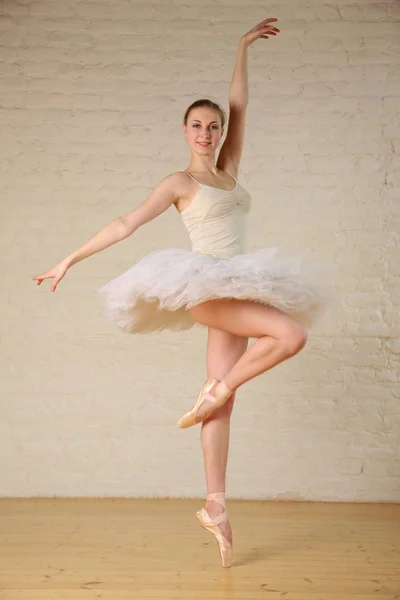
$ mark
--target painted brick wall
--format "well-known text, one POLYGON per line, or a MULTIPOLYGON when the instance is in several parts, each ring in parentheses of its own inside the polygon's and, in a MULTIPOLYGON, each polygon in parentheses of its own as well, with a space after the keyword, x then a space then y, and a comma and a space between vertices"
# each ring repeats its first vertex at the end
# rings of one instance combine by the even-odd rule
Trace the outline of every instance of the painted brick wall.
POLYGON ((0 496, 203 496, 205 489, 198 428, 179 430, 175 421, 193 403, 205 376, 205 329, 140 336, 125 335, 105 322, 96 290, 154 248, 190 245, 174 207, 127 240, 73 267, 53 296, 45 283, 39 289, 29 280, 77 248, 107 222, 140 204, 162 176, 187 167, 188 155, 180 126, 184 110, 195 98, 207 96, 226 104, 239 35, 269 15, 280 18, 281 37, 256 43, 249 51, 250 99, 241 181, 253 195, 250 250, 279 245, 288 252, 323 261, 332 270, 338 300, 313 330, 304 352, 240 388, 233 417, 227 493, 233 497, 326 500, 400 500, 399 396, 400 272, 399 132, 400 12, 395 0, 280 1, 274 5, 241 0, 168 2, 3 0, 0 24, 2 66, 0 74, 1 182, 1 343, 0 496))

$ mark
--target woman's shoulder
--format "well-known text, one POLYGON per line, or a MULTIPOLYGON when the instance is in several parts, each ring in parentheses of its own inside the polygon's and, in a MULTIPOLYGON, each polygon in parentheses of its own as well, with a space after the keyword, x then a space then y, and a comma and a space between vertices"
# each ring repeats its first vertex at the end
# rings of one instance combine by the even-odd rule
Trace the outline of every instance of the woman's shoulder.
POLYGON ((183 171, 177 171, 170 174, 165 178, 174 189, 178 198, 187 196, 188 194, 190 195, 193 190, 193 186, 196 185, 193 179, 189 176, 187 172, 183 171))
POLYGON ((186 171, 178 171, 171 173, 169 176, 173 181, 177 183, 181 183, 190 182, 190 177, 186 171))
POLYGON ((184 171, 176 171, 168 175, 163 179, 164 185, 168 185, 168 190, 172 195, 174 199, 173 203, 180 213, 188 204, 194 196, 198 188, 198 184, 184 171))
POLYGON ((183 171, 177 171, 166 175, 162 180, 167 182, 171 185, 185 185, 186 183, 190 183, 191 179, 187 172, 183 171))

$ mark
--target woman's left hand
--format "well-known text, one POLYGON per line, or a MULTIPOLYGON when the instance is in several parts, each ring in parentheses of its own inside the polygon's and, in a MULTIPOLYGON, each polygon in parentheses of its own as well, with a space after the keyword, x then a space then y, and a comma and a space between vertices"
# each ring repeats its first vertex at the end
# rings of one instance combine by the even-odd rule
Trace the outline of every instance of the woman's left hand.
POLYGON ((249 47, 255 40, 261 38, 268 39, 269 36, 275 36, 281 31, 277 28, 270 24, 278 21, 278 19, 274 18, 270 18, 263 21, 257 25, 243 36, 242 35, 242 40, 244 40, 249 47))

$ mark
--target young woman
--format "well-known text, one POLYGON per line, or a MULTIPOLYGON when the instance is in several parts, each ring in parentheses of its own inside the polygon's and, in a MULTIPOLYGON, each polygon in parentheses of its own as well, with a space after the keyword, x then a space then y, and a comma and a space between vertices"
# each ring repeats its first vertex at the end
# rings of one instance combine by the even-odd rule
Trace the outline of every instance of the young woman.
POLYGON ((257 40, 279 35, 279 29, 273 25, 278 19, 270 18, 260 23, 241 38, 229 93, 229 119, 227 135, 217 158, 216 154, 224 131, 225 114, 219 106, 209 100, 198 100, 187 109, 184 119, 184 133, 191 152, 191 160, 186 170, 173 173, 161 181, 142 204, 133 211, 110 222, 85 244, 47 272, 34 278, 39 286, 46 279, 53 279, 50 290, 54 292, 67 271, 72 265, 124 239, 173 205, 179 212, 190 236, 192 250, 173 248, 152 252, 100 290, 105 300, 107 314, 120 328, 133 334, 166 329, 187 329, 197 322, 208 328, 206 359, 208 377, 194 406, 178 422, 179 427, 188 427, 202 422, 201 435, 208 494, 205 507, 196 513, 200 524, 215 535, 224 568, 231 565, 232 537, 225 501, 225 483, 231 414, 237 389, 245 382, 299 352, 306 343, 307 335, 304 323, 310 320, 323 299, 317 288, 311 266, 297 259, 277 258, 275 247, 244 254, 244 220, 250 206, 250 196, 237 181, 244 137, 246 109, 248 102, 247 48, 257 40), (257 339, 248 349, 248 338, 257 339))

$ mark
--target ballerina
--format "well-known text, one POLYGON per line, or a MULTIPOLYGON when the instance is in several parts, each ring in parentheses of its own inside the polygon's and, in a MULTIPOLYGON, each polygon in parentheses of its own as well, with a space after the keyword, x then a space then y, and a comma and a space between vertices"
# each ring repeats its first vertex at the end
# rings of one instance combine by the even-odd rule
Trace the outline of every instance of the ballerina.
POLYGON ((246 216, 250 207, 250 195, 237 180, 243 145, 248 94, 247 48, 257 40, 277 36, 280 31, 274 24, 278 19, 270 18, 258 24, 240 38, 229 94, 229 120, 227 134, 217 159, 216 154, 224 132, 225 113, 219 105, 207 99, 197 100, 186 111, 182 127, 192 155, 189 166, 164 178, 140 206, 106 225, 86 243, 48 271, 32 278, 40 285, 45 279, 53 279, 50 288, 53 293, 69 268, 78 262, 130 236, 141 226, 154 219, 173 205, 179 211, 191 241, 192 249, 170 248, 150 253, 100 290, 107 316, 121 329, 130 333, 146 333, 164 329, 181 330, 200 324, 208 328, 206 356, 207 378, 193 407, 178 420, 178 427, 185 428, 201 423, 201 436, 207 487, 207 500, 204 508, 196 513, 199 523, 215 535, 223 567, 230 567, 232 560, 232 533, 227 514, 225 488, 231 414, 237 389, 246 382, 296 354, 305 346, 307 338, 306 322, 311 322, 324 299, 310 264, 296 258, 278 259, 276 248, 266 248, 246 255, 244 237, 246 216), (248 348, 249 338, 255 338, 255 342, 248 348))

